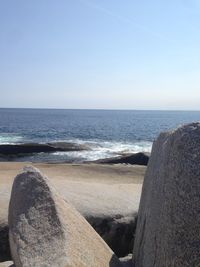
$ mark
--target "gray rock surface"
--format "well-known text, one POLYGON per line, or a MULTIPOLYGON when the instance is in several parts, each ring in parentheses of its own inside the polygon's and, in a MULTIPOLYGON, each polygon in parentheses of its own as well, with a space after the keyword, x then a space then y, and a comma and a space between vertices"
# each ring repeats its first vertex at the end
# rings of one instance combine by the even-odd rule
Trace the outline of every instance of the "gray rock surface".
POLYGON ((8 236, 8 225, 7 220, 0 220, 0 262, 6 261, 11 259, 9 243, 8 236))
POLYGON ((134 248, 134 259, 135 267, 196 267, 200 266, 200 123, 194 123, 180 127, 173 131, 165 133, 161 133, 157 140, 154 144, 144 181, 139 211, 134 248))
MULTIPOLYGON (((104 240, 115 253, 118 257, 122 257, 128 253, 132 251, 134 241, 136 225, 137 221, 137 213, 135 213, 125 216, 122 214, 112 216, 104 215, 103 214, 98 217, 97 215, 90 216, 89 214, 85 215, 85 218, 95 230, 104 240)), ((0 261, 11 260, 10 249, 8 237, 9 228, 8 227, 8 223, 7 221, 0 225, 0 261)))
POLYGON ((50 184, 48 179, 41 174, 36 168, 28 167, 20 174, 14 180, 9 208, 9 238, 12 257, 16 267, 29 267, 33 266, 42 267, 47 266, 62 267, 109 267, 121 266, 121 263, 111 250, 83 217, 68 203, 64 200, 50 184))
POLYGON ((105 184, 93 184, 78 182, 76 183, 72 182, 62 187, 57 185, 56 186, 63 196, 67 196, 64 198, 71 202, 93 227, 111 248, 115 253, 119 257, 125 256, 132 251, 137 218, 137 212, 139 204, 140 194, 140 185, 126 185, 116 186, 105 184), (130 194, 127 189, 135 188, 134 196, 130 198, 130 194))

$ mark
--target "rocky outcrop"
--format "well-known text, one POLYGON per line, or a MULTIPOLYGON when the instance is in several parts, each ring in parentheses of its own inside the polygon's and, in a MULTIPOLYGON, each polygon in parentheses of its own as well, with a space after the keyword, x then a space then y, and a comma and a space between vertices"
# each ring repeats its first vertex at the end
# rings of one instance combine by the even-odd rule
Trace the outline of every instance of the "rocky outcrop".
POLYGON ((200 258, 199 250, 200 246, 200 233, 199 229, 200 223, 200 132, 200 123, 193 123, 179 128, 174 131, 160 134, 156 142, 154 143, 147 171, 145 176, 138 218, 134 248, 134 261, 135 267, 184 267, 199 266, 200 258))
POLYGON ((6 261, 11 259, 9 243, 8 236, 8 226, 7 221, 0 221, 0 262, 6 261))
POLYGON ((64 151, 78 151, 87 150, 89 149, 87 146, 79 144, 74 143, 60 142, 55 142, 53 143, 42 144, 36 143, 16 144, 8 144, 0 145, 0 155, 7 156, 22 154, 27 154, 36 153, 47 152, 45 153, 64 151))
POLYGON ((16 267, 36 266, 73 267, 109 267, 122 266, 118 259, 106 244, 87 222, 70 204, 63 200, 54 188, 50 185, 49 180, 45 177, 36 169, 29 167, 16 177, 13 184, 9 209, 9 238, 12 257, 16 267))
MULTIPOLYGON (((90 224, 94 229, 103 239, 115 253, 118 257, 122 257, 132 252, 133 245, 135 236, 135 232, 137 220, 137 213, 135 210, 135 213, 127 215, 121 213, 117 215, 113 215, 103 214, 99 215, 97 214, 89 215, 88 212, 85 214, 83 214, 85 218, 90 224)), ((1 226, 0 224, 0 262, 6 260, 11 260, 10 250, 8 238, 8 230, 9 230, 7 221, 1 226)))
MULTIPOLYGON (((85 218, 90 224, 94 229, 103 239, 105 241, 118 257, 122 257, 132 252, 133 245, 135 236, 135 232, 137 220, 137 212, 126 216, 122 214, 115 215, 111 216, 101 214, 101 216, 95 215, 91 216, 87 214, 85 218)), ((10 249, 8 238, 8 234, 9 230, 7 221, 2 226, 0 223, 0 261, 11 260, 10 249)))
POLYGON ((123 164, 140 165, 147 166, 149 159, 150 154, 140 152, 140 153, 129 154, 127 155, 121 155, 123 156, 109 158, 101 159, 92 162, 103 164, 123 164))

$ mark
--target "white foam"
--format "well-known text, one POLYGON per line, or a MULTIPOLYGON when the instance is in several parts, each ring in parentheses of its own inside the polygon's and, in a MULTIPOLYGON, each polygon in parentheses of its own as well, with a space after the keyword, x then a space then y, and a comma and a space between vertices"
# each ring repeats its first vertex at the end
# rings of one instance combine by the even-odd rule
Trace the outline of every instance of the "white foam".
MULTIPOLYGON (((33 156, 29 156, 29 160, 34 161, 37 157, 41 160, 45 160, 47 155, 47 160, 50 158, 57 160, 65 160, 81 162, 82 161, 90 161, 117 156, 128 153, 151 152, 152 142, 146 141, 124 142, 111 141, 93 140, 69 139, 64 140, 53 140, 59 142, 67 142, 74 143, 82 145, 86 145, 90 150, 77 151, 69 152, 60 152, 50 153, 51 155, 42 154, 42 153, 33 156)), ((0 134, 0 144, 14 144, 22 142, 25 139, 21 136, 16 134, 6 133, 2 133, 4 134, 0 134)))
POLYGON ((21 136, 9 133, 1 133, 0 136, 0 144, 14 144, 23 140, 23 137, 21 136))
POLYGON ((149 152, 151 152, 152 144, 153 143, 148 141, 130 142, 123 142, 95 141, 71 140, 67 140, 67 142, 74 142, 80 144, 84 144, 90 147, 91 150, 87 151, 65 152, 55 152, 54 155, 60 156, 64 157, 65 155, 70 158, 76 160, 85 160, 89 161, 116 156, 127 153, 149 152))

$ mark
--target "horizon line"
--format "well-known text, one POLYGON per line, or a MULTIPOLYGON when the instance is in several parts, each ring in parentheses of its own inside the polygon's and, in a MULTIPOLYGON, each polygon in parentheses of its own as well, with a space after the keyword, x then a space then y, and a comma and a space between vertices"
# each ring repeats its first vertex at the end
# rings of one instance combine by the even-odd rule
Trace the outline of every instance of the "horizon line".
POLYGON ((126 109, 120 108, 122 109, 112 108, 63 108, 47 107, 41 108, 43 107, 0 107, 0 109, 22 109, 39 110, 88 110, 111 111, 179 111, 188 112, 186 111, 193 112, 200 112, 200 109, 126 109))

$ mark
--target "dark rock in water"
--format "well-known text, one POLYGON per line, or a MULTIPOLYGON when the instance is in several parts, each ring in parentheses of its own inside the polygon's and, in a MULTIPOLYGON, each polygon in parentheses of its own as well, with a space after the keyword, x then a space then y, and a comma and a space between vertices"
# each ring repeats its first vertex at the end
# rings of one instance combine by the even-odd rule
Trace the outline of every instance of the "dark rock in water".
POLYGON ((44 176, 35 168, 28 167, 20 174, 15 179, 13 185, 9 209, 9 239, 12 257, 16 267, 26 267, 30 266, 45 267, 107 267, 121 267, 120 261, 106 244, 77 210, 64 200, 50 184, 49 180, 44 176))
POLYGON ((90 149, 87 145, 74 143, 64 142, 53 142, 51 143, 47 143, 48 146, 49 144, 49 146, 54 148, 55 149, 57 150, 55 151, 77 151, 90 150, 90 149))
POLYGON ((21 154, 28 154, 34 153, 49 152, 68 151, 78 151, 87 150, 89 149, 87 146, 79 144, 71 143, 60 142, 56 142, 54 143, 40 144, 36 143, 18 144, 16 144, 0 145, 0 154, 5 156, 21 154))
POLYGON ((197 267, 200 263, 200 123, 193 123, 181 127, 171 132, 161 133, 156 142, 154 143, 149 163, 147 169, 144 181, 139 211, 134 248, 134 259, 135 267, 197 267))
POLYGON ((0 220, 0 262, 7 261, 11 259, 10 249, 9 242, 8 233, 9 231, 8 227, 8 223, 6 222, 1 222, 0 220))
POLYGON ((138 165, 142 165, 147 166, 149 159, 150 154, 139 152, 141 153, 136 153, 132 154, 124 155, 118 157, 114 157, 110 158, 102 159, 94 161, 93 162, 93 163, 108 164, 125 164, 138 165))

